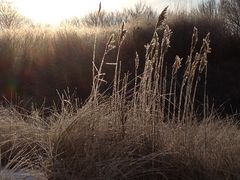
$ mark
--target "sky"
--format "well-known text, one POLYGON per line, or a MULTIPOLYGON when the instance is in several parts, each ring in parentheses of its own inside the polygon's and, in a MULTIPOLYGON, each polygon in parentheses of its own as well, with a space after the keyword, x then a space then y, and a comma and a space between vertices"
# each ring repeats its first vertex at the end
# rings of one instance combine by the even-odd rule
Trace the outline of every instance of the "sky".
MULTIPOLYGON (((98 7, 100 0, 6 0, 12 2, 16 6, 20 13, 38 23, 55 24, 59 23, 63 20, 76 16, 82 16, 86 14, 91 11, 98 10, 98 7)), ((170 8, 177 8, 181 5, 188 8, 200 0, 140 0, 145 3, 152 6, 156 10, 161 10, 168 5, 170 8)), ((107 10, 112 10, 110 11, 119 10, 129 7, 133 7, 139 0, 101 0, 102 5, 102 9, 107 10)))

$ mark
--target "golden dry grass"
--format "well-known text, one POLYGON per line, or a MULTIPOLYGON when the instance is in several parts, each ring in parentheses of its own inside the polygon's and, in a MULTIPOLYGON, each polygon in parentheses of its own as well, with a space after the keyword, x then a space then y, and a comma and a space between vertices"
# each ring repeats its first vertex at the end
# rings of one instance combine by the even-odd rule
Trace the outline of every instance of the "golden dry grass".
MULTIPOLYGON (((60 110, 52 110, 49 116, 43 117, 41 110, 33 110, 28 113, 19 113, 15 107, 0 108, 0 165, 6 169, 20 170, 19 169, 40 171, 49 179, 200 179, 240 179, 240 134, 238 124, 234 124, 235 119, 229 117, 221 118, 208 107, 206 91, 207 63, 207 58, 210 51, 210 36, 206 35, 200 48, 195 47, 198 42, 198 31, 194 28, 190 52, 184 65, 178 55, 171 69, 167 69, 165 56, 169 47, 172 33, 165 20, 165 10, 160 16, 151 40, 146 46, 145 62, 142 73, 138 73, 139 63, 138 55, 132 60, 135 64, 135 78, 121 72, 122 62, 120 56, 120 52, 124 45, 126 26, 122 25, 119 34, 115 33, 115 42, 110 41, 101 49, 104 55, 101 59, 103 63, 97 63, 93 57, 93 79, 92 94, 83 106, 79 107, 67 94, 60 95, 61 99, 61 105, 60 110), (103 94, 100 90, 106 77, 101 66, 107 66, 105 59, 112 50, 112 42, 116 47, 116 57, 109 62, 113 65, 114 76, 113 88, 110 94, 103 94), (199 83, 203 83, 203 99, 202 112, 198 114, 196 103, 196 95, 199 83)), ((91 46, 97 48, 98 39, 91 46)), ((69 39, 69 44, 76 39, 69 39)), ((59 33, 63 39, 64 34, 59 33)))

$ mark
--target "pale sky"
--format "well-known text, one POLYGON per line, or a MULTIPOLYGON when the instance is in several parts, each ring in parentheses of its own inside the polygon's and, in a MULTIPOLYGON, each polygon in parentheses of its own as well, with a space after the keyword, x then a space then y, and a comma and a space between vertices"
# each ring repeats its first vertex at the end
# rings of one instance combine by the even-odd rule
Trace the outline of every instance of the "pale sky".
MULTIPOLYGON (((7 0, 12 2, 24 16, 31 18, 35 22, 51 24, 56 24, 62 21, 62 20, 76 16, 81 16, 91 11, 98 10, 98 5, 100 0, 7 0)), ((156 10, 161 10, 167 5, 171 8, 175 8, 180 5, 184 5, 188 4, 189 8, 195 2, 200 0, 141 0, 143 2, 147 4, 152 6, 156 10)), ((119 10, 127 7, 131 7, 135 4, 140 1, 140 0, 101 0, 102 3, 102 9, 107 10, 119 10)))

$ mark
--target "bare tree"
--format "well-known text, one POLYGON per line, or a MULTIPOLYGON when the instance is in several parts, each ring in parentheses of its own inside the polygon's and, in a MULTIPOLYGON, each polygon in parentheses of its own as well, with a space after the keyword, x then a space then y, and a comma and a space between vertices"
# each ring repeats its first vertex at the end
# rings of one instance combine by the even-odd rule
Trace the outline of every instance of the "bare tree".
POLYGON ((13 28, 18 27, 24 22, 26 22, 26 20, 18 11, 13 5, 11 2, 5 1, 0 1, 0 28, 13 28))
POLYGON ((144 18, 148 20, 150 19, 151 20, 157 17, 157 13, 151 8, 153 7, 146 5, 148 4, 143 3, 140 1, 139 3, 135 4, 134 8, 129 9, 125 9, 123 13, 124 13, 128 20, 140 18, 144 18))
POLYGON ((238 37, 240 37, 240 0, 220 0, 220 4, 219 8, 221 11, 221 13, 224 18, 228 28, 231 32, 233 34, 237 36, 238 37))
POLYGON ((82 22, 80 18, 78 17, 74 17, 70 19, 66 19, 62 21, 60 25, 63 26, 68 26, 68 25, 76 27, 81 27, 82 26, 82 22))
POLYGON ((209 18, 214 18, 218 16, 218 9, 217 5, 216 0, 209 0, 205 1, 201 1, 203 2, 198 5, 198 10, 200 14, 209 18))
POLYGON ((127 20, 123 13, 118 11, 114 12, 101 11, 100 13, 96 12, 91 12, 85 16, 81 19, 83 25, 91 26, 95 26, 97 23, 98 21, 98 26, 107 26, 118 25, 122 23, 123 21, 127 21, 127 20))
MULTIPOLYGON (((149 6, 141 2, 139 3, 137 3, 133 8, 125 9, 122 12, 118 11, 113 12, 101 11, 98 15, 98 12, 92 12, 82 18, 82 23, 83 25, 92 26, 96 25, 97 21, 99 26, 105 26, 118 25, 122 23, 123 21, 126 22, 127 22, 141 18, 149 20, 151 20, 151 21, 157 17, 157 13, 149 6)), ((73 20, 72 24, 75 24, 73 20)))

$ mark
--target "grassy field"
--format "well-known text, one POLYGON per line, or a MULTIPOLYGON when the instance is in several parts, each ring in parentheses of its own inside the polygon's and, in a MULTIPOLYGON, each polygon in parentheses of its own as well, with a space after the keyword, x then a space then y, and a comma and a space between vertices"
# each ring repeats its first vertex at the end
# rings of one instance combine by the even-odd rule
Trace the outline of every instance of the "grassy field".
POLYGON ((22 171, 27 171, 38 179, 176 179, 206 179, 210 180, 219 179, 240 179, 240 134, 238 120, 233 116, 221 116, 208 101, 207 91, 208 67, 208 57, 211 51, 210 34, 205 34, 202 40, 197 28, 193 28, 190 37, 188 58, 184 59, 176 55, 173 61, 168 61, 167 54, 173 33, 166 22, 166 8, 160 15, 156 22, 145 26, 122 24, 120 30, 113 28, 101 28, 79 29, 74 28, 48 29, 6 30, 1 36, 2 50, 0 56, 2 65, 0 71, 5 89, 4 94, 9 102, 7 106, 0 106, 0 170, 0 178, 10 179, 11 173, 6 175, 3 170, 22 171), (16 92, 37 98, 43 98, 50 95, 60 99, 55 105, 48 109, 48 115, 45 114, 45 107, 36 108, 30 102, 28 110, 24 110, 21 104, 28 102, 28 97, 16 106, 14 97, 16 92), (73 93, 73 89, 63 91, 68 85, 79 88, 75 91, 87 99, 82 104, 73 93), (129 51, 130 47, 136 47, 137 51, 129 51), (109 90, 104 89, 109 86, 106 81, 112 84, 109 90), (144 41, 148 41, 144 49, 144 41), (59 95, 55 92, 59 88, 59 95), (137 42, 141 38, 141 43, 137 42))

